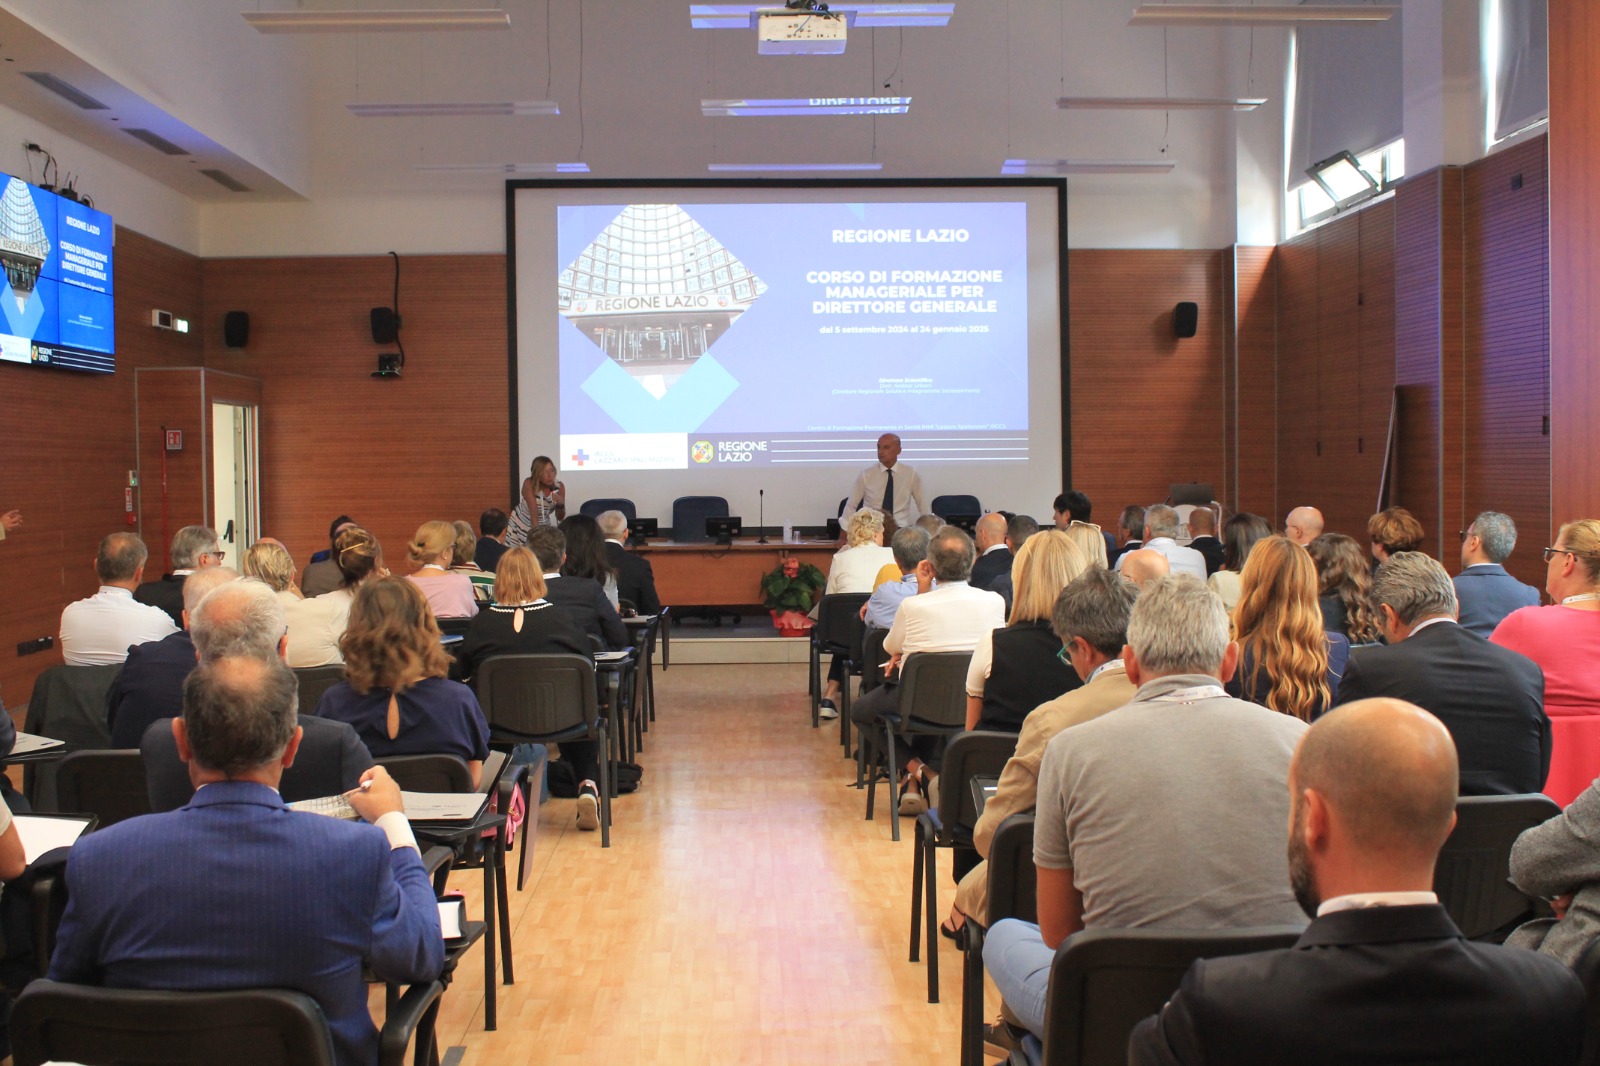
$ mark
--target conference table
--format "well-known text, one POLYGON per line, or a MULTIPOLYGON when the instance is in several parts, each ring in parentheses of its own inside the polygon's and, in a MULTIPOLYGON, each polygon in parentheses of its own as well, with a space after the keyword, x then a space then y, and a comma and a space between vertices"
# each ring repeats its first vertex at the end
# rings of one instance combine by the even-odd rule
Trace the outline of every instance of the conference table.
POLYGON ((791 556, 827 572, 838 545, 833 541, 784 541, 772 538, 768 544, 759 544, 756 538, 743 538, 725 546, 709 542, 690 543, 654 542, 632 549, 652 564, 657 592, 662 603, 678 606, 739 607, 762 603, 761 579, 791 556))

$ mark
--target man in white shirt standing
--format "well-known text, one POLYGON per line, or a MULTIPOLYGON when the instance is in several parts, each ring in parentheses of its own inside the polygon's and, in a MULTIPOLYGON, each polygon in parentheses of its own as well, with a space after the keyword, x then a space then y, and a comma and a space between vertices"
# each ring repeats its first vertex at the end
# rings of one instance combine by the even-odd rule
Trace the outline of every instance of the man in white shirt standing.
MULTIPOLYGON (((1178 516, 1173 508, 1164 504, 1157 504, 1146 508, 1144 520, 1144 537, 1141 548, 1159 553, 1167 558, 1171 575, 1191 575, 1203 582, 1208 578, 1204 556, 1194 549, 1179 545, 1176 540, 1179 528, 1178 516)), ((1125 555, 1119 557, 1113 569, 1121 571, 1125 555)))
MULTIPOLYGON (((926 558, 915 567, 918 593, 901 603, 884 642, 884 649, 891 657, 885 669, 892 683, 899 666, 912 655, 921 652, 973 651, 982 635, 1004 626, 1004 601, 997 593, 973 588, 968 582, 975 559, 975 545, 961 529, 945 525, 930 539, 926 558)), ((900 814, 916 816, 927 809, 920 781, 924 761, 933 756, 935 737, 914 737, 912 751, 898 753, 898 759, 911 781, 901 799, 900 814)), ((865 734, 878 729, 877 717, 899 711, 899 688, 886 682, 851 705, 851 718, 865 734)))
POLYGON ((902 528, 913 524, 926 511, 920 478, 914 468, 897 462, 902 449, 900 436, 887 432, 877 440, 878 463, 864 470, 855 480, 840 518, 840 526, 847 526, 851 516, 861 508, 882 510, 892 515, 897 526, 902 528))
POLYGON ((125 662, 129 646, 162 639, 179 630, 167 614, 159 608, 136 602, 132 592, 141 582, 148 552, 142 540, 133 533, 120 532, 107 535, 100 544, 95 565, 102 586, 95 595, 68 605, 61 614, 60 641, 66 665, 113 665, 125 662))

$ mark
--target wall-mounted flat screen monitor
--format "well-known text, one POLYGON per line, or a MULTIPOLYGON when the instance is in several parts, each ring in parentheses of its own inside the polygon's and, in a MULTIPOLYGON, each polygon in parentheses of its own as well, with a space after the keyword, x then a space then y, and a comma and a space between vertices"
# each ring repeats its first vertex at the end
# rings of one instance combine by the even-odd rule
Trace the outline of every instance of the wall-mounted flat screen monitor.
POLYGON ((0 174, 0 264, 4 271, 4 283, 0 290, 0 361, 44 365, 89 372, 114 373, 115 331, 113 283, 113 223, 110 215, 15 178, 0 174))

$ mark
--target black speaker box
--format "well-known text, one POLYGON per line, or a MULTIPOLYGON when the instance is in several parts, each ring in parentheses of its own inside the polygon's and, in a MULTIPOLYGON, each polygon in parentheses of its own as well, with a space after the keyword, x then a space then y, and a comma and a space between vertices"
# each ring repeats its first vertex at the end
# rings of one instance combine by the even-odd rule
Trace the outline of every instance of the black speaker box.
POLYGON ((400 316, 389 307, 375 307, 370 310, 371 335, 374 342, 378 344, 391 344, 395 342, 397 333, 401 326, 400 316))
POLYGON ((225 345, 231 349, 244 349, 247 345, 249 330, 249 316, 247 312, 241 311, 230 311, 225 314, 223 326, 225 345))
POLYGON ((1173 326, 1175 336, 1179 338, 1192 338, 1197 335, 1198 321, 1198 303, 1185 301, 1176 304, 1173 314, 1173 326))

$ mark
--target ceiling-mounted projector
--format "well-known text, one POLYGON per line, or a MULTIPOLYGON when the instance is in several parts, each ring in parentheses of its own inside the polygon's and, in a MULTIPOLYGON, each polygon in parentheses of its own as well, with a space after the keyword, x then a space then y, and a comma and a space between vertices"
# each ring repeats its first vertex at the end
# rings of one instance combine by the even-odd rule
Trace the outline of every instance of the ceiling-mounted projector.
POLYGON ((836 55, 845 52, 847 27, 846 21, 840 14, 812 11, 797 12, 785 11, 757 12, 758 53, 764 55, 836 55))

